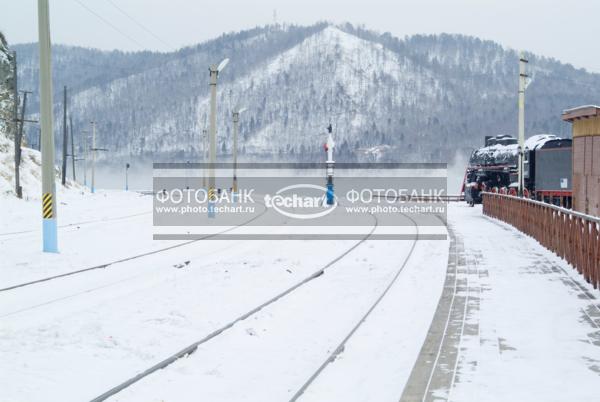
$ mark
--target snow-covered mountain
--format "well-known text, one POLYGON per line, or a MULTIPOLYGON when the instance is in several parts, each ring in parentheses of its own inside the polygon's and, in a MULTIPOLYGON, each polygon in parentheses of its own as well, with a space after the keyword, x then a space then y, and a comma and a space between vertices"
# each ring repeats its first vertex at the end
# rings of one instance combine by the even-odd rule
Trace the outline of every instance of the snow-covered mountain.
MULTIPOLYGON (((228 56, 232 61, 219 77, 218 130, 219 152, 229 154, 232 141, 231 111, 237 104, 249 108, 241 117, 241 153, 247 155, 275 155, 287 159, 313 159, 321 150, 326 125, 332 123, 338 145, 338 159, 350 160, 370 152, 380 160, 415 161, 448 161, 458 152, 482 145, 484 135, 516 132, 517 53, 492 42, 458 35, 416 36, 400 39, 347 25, 338 26, 322 23, 307 27, 272 26, 224 35, 214 40, 171 53, 123 53, 59 46, 54 47, 55 130, 60 133, 62 86, 71 88, 69 106, 74 122, 77 146, 82 146, 81 133, 92 119, 98 122, 98 145, 110 149, 110 159, 149 156, 156 160, 197 160, 201 151, 201 133, 207 122, 208 102, 208 66, 228 56)), ((527 94, 527 133, 544 132, 567 135, 569 130, 558 117, 564 108, 597 100, 600 77, 550 59, 529 55, 532 81, 527 94)), ((35 45, 18 45, 20 82, 23 88, 37 90, 37 49, 35 45)), ((37 132, 31 128, 28 139, 35 145, 37 132)), ((35 96, 31 111, 37 109, 35 96)))
MULTIPOLYGON (((3 35, 0 31, 0 198, 8 195, 15 196, 15 174, 13 125, 10 123, 13 118, 14 109, 13 72, 10 53, 3 35)), ((23 146, 20 170, 21 185, 24 199, 39 199, 41 195, 41 156, 39 151, 23 146)), ((67 187, 58 186, 60 192, 71 191, 84 191, 80 186, 68 180, 67 187)), ((57 181, 59 177, 57 169, 56 174, 57 181)))

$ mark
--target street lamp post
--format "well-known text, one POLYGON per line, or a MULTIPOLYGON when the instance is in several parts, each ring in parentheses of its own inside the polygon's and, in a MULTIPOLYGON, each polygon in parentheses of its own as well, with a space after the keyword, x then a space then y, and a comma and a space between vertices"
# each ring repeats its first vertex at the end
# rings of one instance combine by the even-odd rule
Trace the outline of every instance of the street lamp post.
POLYGON ((229 59, 225 59, 217 66, 212 64, 209 68, 210 78, 210 127, 209 150, 209 176, 208 195, 209 199, 208 212, 209 217, 215 217, 214 202, 216 200, 215 187, 215 174, 214 165, 216 161, 216 105, 217 81, 219 72, 223 70, 229 61, 229 59))

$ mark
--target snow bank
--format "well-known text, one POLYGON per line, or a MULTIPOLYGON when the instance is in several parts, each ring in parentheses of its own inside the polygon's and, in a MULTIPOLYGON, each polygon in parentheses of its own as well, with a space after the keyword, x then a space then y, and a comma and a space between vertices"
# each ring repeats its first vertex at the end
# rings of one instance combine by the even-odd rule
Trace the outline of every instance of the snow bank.
MULTIPOLYGON (((23 189, 23 198, 26 200, 37 200, 41 198, 41 152, 23 146, 20 170, 20 182, 23 189)), ((0 134, 0 197, 15 196, 14 142, 5 136, 0 134)), ((68 179, 66 187, 60 185, 60 177, 59 170, 56 169, 57 190, 59 194, 68 191, 83 192, 84 188, 68 179)))

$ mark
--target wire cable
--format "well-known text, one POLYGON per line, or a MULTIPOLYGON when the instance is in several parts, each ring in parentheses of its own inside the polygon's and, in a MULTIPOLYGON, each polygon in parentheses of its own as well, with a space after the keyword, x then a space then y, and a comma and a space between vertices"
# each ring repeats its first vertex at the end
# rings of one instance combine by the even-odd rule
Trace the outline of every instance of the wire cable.
POLYGON ((79 0, 73 0, 77 3, 82 7, 92 14, 119 33, 123 36, 131 41, 144 50, 145 46, 130 36, 125 33, 113 24, 93 10, 79 0))
POLYGON ((142 24, 121 8, 115 4, 112 0, 105 0, 109 3, 115 8, 128 18, 142 29, 151 35, 156 39, 169 48, 173 50, 176 50, 176 48, 167 42, 162 39, 149 29, 142 24))

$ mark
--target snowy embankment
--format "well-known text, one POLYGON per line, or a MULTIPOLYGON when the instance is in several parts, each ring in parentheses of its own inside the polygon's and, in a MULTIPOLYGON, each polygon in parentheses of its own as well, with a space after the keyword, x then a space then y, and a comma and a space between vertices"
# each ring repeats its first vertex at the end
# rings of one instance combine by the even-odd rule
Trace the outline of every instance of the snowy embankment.
MULTIPOLYGON (((23 198, 26 200, 37 200, 41 199, 41 155, 39 151, 26 147, 22 147, 21 155, 20 174, 20 182, 23 192, 23 198)), ((0 196, 4 202, 4 197, 15 196, 15 180, 14 141, 0 133, 0 196)), ((58 195, 81 192, 86 191, 80 185, 68 179, 66 187, 60 186, 59 172, 57 168, 56 172, 57 182, 57 191, 58 195)), ((7 224, 3 220, 2 224, 7 224)))

